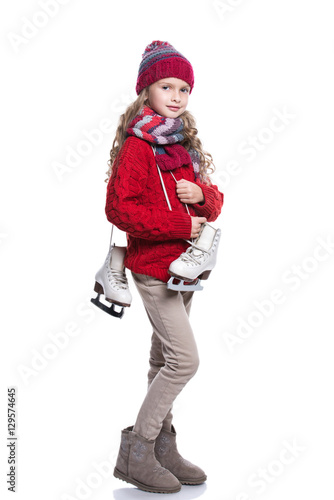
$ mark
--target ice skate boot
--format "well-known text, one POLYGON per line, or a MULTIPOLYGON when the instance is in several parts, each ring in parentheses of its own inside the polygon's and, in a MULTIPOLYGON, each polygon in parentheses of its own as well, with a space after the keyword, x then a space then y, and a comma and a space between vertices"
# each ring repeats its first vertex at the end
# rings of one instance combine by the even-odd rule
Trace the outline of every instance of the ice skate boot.
POLYGON ((96 298, 91 300, 91 302, 104 311, 115 317, 122 318, 124 311, 124 307, 128 307, 131 305, 132 297, 129 288, 124 265, 124 258, 126 251, 126 247, 120 247, 113 245, 111 245, 108 254, 103 265, 95 275, 95 282, 94 291, 98 294, 96 298), (111 303, 109 307, 99 300, 101 294, 105 295, 105 300, 111 303), (116 310, 115 305, 120 306, 121 310, 116 310))
POLYGON ((171 276, 167 284, 167 288, 180 291, 191 291, 202 290, 201 279, 207 279, 216 263, 217 253, 221 233, 221 229, 216 229, 208 223, 202 225, 199 235, 194 242, 188 241, 191 245, 180 257, 171 263, 168 271, 171 276))

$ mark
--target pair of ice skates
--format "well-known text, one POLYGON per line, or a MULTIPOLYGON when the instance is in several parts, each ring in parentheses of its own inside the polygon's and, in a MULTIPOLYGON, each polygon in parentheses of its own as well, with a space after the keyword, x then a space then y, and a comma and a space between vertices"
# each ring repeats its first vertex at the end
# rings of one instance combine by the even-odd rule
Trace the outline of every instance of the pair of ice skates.
MULTIPOLYGON (((201 279, 206 280, 209 276, 216 263, 217 253, 221 233, 221 229, 216 229, 207 223, 201 225, 201 229, 199 235, 194 242, 186 240, 191 246, 171 263, 168 271, 171 276, 167 284, 167 288, 179 291, 190 291, 202 290, 201 279)), ((107 256, 103 265, 95 275, 95 282, 94 291, 98 294, 96 298, 91 300, 95 305, 112 316, 122 318, 124 311, 124 307, 130 307, 132 298, 129 288, 124 265, 124 258, 127 247, 119 247, 111 245, 107 256), (99 300, 102 293, 106 301, 112 304, 109 307, 99 300), (121 307, 121 310, 117 310, 115 306, 121 307)))

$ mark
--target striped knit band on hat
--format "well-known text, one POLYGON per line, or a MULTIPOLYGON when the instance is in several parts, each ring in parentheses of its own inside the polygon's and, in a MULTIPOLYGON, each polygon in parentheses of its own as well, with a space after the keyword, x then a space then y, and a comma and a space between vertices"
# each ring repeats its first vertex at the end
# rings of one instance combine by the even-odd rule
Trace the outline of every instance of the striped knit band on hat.
POLYGON ((136 92, 138 96, 142 89, 163 78, 175 77, 187 82, 190 86, 190 94, 194 84, 194 74, 192 66, 188 60, 170 44, 168 42, 156 40, 146 47, 145 51, 142 55, 142 60, 139 69, 136 87, 136 92))

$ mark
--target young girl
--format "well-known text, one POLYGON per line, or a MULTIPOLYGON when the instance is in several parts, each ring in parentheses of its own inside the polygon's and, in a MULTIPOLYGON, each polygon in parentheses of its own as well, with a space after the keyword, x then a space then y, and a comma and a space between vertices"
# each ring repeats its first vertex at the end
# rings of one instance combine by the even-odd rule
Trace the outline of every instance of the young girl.
MULTIPOLYGON (((206 479, 205 471, 180 457, 176 445, 176 435, 172 420, 172 406, 175 399, 197 370, 199 362, 196 342, 188 319, 194 291, 178 291, 167 289, 169 264, 190 246, 186 239, 198 237, 202 222, 215 220, 221 212, 224 196, 209 179, 208 169, 212 169, 212 157, 202 149, 193 117, 186 109, 194 83, 193 69, 189 61, 167 42, 154 41, 145 49, 139 69, 136 90, 138 97, 121 116, 110 154, 106 206, 106 219, 127 233, 127 251, 124 263, 131 272, 153 330, 149 363, 148 390, 134 425, 122 430, 120 450, 113 475, 146 491, 168 493, 180 491, 182 484, 202 484, 206 479), (158 172, 157 164, 161 171, 172 209, 168 208, 158 172), (184 204, 188 205, 189 215, 184 204), (154 155, 152 144, 156 150, 154 155)), ((199 440, 198 422, 193 421, 190 427, 193 440, 199 440)))

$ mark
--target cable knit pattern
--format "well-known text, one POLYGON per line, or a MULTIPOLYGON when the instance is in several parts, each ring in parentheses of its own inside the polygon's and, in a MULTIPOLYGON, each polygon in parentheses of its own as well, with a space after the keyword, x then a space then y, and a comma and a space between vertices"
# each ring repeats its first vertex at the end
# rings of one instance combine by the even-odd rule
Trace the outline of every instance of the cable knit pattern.
MULTIPOLYGON (((105 210, 108 221, 127 233, 128 246, 125 261, 125 266, 137 273, 144 274, 155 277, 165 282, 169 279, 168 269, 171 262, 180 256, 189 245, 184 239, 189 239, 191 234, 191 218, 177 196, 175 182, 169 171, 163 171, 162 174, 173 211, 169 210, 162 188, 153 152, 149 143, 136 137, 130 136, 125 141, 114 163, 112 173, 108 183, 105 210)), ((223 194, 219 192, 217 186, 208 186, 195 181, 202 188, 205 199, 204 203, 188 205, 189 210, 191 215, 204 216, 209 221, 214 221, 220 213, 223 203, 223 194)), ((174 168, 173 172, 177 180, 184 179, 194 182, 194 172, 192 164, 174 168)))

